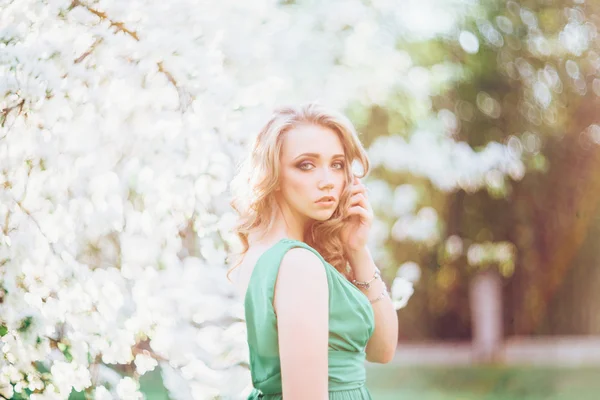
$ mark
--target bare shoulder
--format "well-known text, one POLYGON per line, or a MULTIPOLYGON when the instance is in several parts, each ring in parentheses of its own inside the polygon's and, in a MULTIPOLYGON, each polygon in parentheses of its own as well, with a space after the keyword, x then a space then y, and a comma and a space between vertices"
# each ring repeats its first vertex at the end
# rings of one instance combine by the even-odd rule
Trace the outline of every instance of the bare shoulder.
POLYGON ((310 303, 303 303, 308 306, 314 302, 322 302, 328 298, 328 287, 325 266, 321 260, 316 254, 305 248, 291 248, 284 256, 281 262, 275 288, 274 305, 276 310, 288 302, 297 303, 298 298, 311 298, 310 303))
POLYGON ((288 281, 294 282, 301 285, 304 282, 310 282, 315 283, 318 281, 326 281, 325 266, 321 260, 316 254, 309 250, 301 247, 297 247, 287 251, 283 257, 279 270, 278 283, 284 283, 288 281))
POLYGON ((309 275, 313 277, 320 276, 325 276, 324 265, 316 254, 306 248, 296 247, 298 248, 293 248, 287 251, 282 260, 280 266, 280 274, 291 275, 309 275))

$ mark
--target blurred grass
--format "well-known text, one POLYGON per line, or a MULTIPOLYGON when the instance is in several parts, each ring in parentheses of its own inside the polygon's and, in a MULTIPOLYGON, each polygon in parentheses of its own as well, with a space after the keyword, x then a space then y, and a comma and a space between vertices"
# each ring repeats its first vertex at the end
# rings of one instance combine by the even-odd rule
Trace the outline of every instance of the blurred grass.
MULTIPOLYGON (((415 367, 369 364, 367 368, 367 384, 374 400, 574 400, 598 400, 600 396, 600 367, 592 368, 512 367, 415 367)), ((155 371, 142 376, 141 387, 148 400, 170 400, 162 384, 161 374, 155 371)), ((83 399, 82 394, 73 394, 70 400, 83 399)))
POLYGON ((566 368, 532 367, 401 367, 382 365, 369 365, 367 372, 368 376, 367 384, 375 400, 507 400, 596 400, 600 398, 600 368, 566 368))

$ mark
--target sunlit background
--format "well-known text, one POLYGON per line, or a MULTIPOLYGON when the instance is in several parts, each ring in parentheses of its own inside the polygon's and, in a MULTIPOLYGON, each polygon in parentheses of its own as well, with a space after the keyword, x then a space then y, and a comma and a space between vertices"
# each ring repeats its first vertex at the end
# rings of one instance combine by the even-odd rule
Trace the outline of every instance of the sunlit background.
POLYGON ((228 253, 238 245, 230 230, 236 218, 229 207, 229 183, 249 141, 277 106, 315 100, 346 112, 356 126, 375 166, 366 181, 376 216, 370 246, 397 303, 401 337, 396 358, 389 365, 367 365, 368 385, 375 400, 524 399, 598 399, 600 391, 600 52, 600 1, 341 0, 315 1, 225 0, 0 0, 0 396, 7 399, 184 400, 245 398, 251 388, 242 303, 225 277, 228 253))

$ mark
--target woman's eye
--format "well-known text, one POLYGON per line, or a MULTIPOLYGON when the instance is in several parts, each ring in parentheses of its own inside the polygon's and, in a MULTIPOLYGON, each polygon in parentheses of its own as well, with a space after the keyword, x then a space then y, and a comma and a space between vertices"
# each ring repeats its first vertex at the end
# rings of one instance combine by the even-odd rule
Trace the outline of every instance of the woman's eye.
MULTIPOLYGON (((314 169, 315 167, 312 163, 308 162, 305 162, 298 164, 298 168, 306 171, 314 169)), ((345 168, 345 164, 342 162, 336 162, 331 165, 336 169, 340 170, 345 168)))
POLYGON ((302 163, 297 166, 302 170, 308 170, 312 169, 312 164, 310 163, 302 163))

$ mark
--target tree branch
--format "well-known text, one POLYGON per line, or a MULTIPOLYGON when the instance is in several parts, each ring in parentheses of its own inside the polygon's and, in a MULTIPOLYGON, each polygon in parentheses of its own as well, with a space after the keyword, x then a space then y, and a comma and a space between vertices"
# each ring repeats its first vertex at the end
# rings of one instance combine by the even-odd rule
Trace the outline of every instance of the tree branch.
POLYGON ((46 235, 43 231, 40 225, 37 220, 33 217, 32 213, 24 207, 20 201, 13 200, 15 201, 15 202, 21 209, 34 223, 37 227, 39 231, 42 235, 47 241, 51 249, 56 256, 59 257, 59 253, 46 235))
MULTIPOLYGON (((20 114, 23 110, 24 105, 25 103, 25 99, 20 99, 22 100, 12 106, 4 108, 0 110, 0 127, 4 127, 6 121, 10 112, 15 109, 18 109, 18 114, 20 114)), ((0 139, 4 138, 7 135, 3 135, 0 139)))
POLYGON ((103 38, 98 38, 90 47, 90 48, 76 59, 74 61, 75 64, 81 63, 86 58, 90 55, 99 44, 103 42, 103 38))
MULTIPOLYGON (((127 27, 124 22, 112 20, 106 13, 95 9, 79 0, 73 0, 71 4, 70 9, 80 6, 84 8, 102 20, 106 20, 109 21, 111 27, 115 27, 117 32, 122 32, 139 42, 140 40, 138 33, 128 28, 127 27)), ((167 80, 174 86, 177 91, 181 110, 185 111, 190 102, 191 95, 181 88, 171 72, 166 69, 162 61, 157 62, 159 72, 166 76, 167 80)), ((76 63, 83 61, 101 41, 101 39, 95 42, 90 49, 80 56, 75 62, 76 63)))
POLYGON ((86 4, 85 4, 78 0, 73 0, 71 4, 70 9, 80 6, 86 9, 91 13, 104 20, 108 20, 110 22, 110 26, 116 27, 116 30, 124 33, 132 37, 137 41, 140 41, 137 33, 128 29, 123 22, 114 21, 109 18, 106 13, 97 10, 93 8, 86 4))

